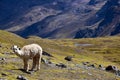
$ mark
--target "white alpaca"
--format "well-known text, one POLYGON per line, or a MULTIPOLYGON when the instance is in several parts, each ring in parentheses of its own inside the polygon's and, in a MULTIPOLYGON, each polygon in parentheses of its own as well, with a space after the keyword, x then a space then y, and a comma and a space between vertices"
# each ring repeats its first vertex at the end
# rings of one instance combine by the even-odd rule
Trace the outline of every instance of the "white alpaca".
POLYGON ((13 50, 16 54, 18 56, 23 59, 24 65, 25 72, 26 71, 30 70, 29 69, 29 67, 28 60, 32 58, 33 59, 33 63, 32 68, 31 70, 35 70, 34 69, 37 65, 37 70, 41 69, 40 68, 41 59, 42 55, 42 48, 37 44, 32 44, 24 46, 22 49, 18 48, 15 44, 12 48, 13 50))

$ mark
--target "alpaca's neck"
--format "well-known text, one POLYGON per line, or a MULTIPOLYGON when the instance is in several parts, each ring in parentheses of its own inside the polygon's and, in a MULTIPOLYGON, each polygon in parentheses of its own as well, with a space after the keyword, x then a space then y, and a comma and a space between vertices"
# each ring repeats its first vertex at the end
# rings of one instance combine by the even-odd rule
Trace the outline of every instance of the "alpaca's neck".
POLYGON ((21 57, 23 54, 24 53, 20 50, 17 50, 16 55, 21 57))

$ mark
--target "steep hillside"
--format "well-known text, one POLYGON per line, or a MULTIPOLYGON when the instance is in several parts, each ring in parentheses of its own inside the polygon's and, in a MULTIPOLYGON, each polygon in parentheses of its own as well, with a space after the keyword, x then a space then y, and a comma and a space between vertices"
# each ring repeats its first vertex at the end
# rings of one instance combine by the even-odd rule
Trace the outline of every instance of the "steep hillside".
MULTIPOLYGON (((21 75, 25 77, 29 80, 73 80, 77 79, 78 80, 85 80, 83 79, 92 80, 117 80, 115 79, 119 80, 119 77, 114 74, 116 73, 107 72, 98 68, 99 65, 102 65, 103 67, 104 68, 109 65, 115 65, 119 70, 120 66, 120 61, 119 54, 120 50, 119 49, 120 45, 118 43, 120 42, 120 38, 119 36, 113 37, 98 38, 78 39, 67 39, 55 40, 57 39, 52 40, 46 39, 42 39, 38 37, 32 36, 27 39, 24 39, 18 36, 8 32, 4 31, 0 31, 3 35, 0 35, 0 71, 1 69, 0 75, 0 79, 7 79, 14 80, 19 76, 21 75), (24 45, 29 44, 32 43, 37 43, 42 46, 43 50, 47 52, 53 56, 54 57, 50 57, 44 56, 42 57, 48 61, 52 62, 50 65, 43 63, 41 65, 41 70, 36 72, 30 73, 31 74, 26 73, 22 70, 23 64, 22 60, 14 54, 13 53, 10 48, 14 44, 18 45, 18 46, 22 47, 24 45), (67 56, 71 56, 73 57, 72 61, 69 62, 64 59, 67 56), (67 65, 67 68, 60 68, 55 65, 62 64, 67 65), (94 65, 96 67, 90 67, 90 65, 94 65), (83 64, 88 63, 88 66, 83 64)), ((30 63, 32 62, 30 59, 30 63)))
POLYGON ((0 41, 3 42, 10 43, 8 42, 12 42, 16 43, 14 42, 19 43, 17 40, 23 41, 25 39, 13 33, 8 32, 6 31, 0 30, 0 41))
MULTIPOLYGON (((104 21, 105 20, 109 21, 109 19, 107 13, 109 13, 109 9, 110 9, 115 6, 118 7, 119 3, 117 2, 120 0, 114 0, 116 1, 110 0, 66 0, 50 0, 52 1, 44 0, 45 1, 39 0, 34 0, 36 1, 31 0, 27 1, 29 0, 23 1, 13 0, 11 1, 4 1, 0 1, 1 6, 0 11, 1 12, 0 15, 0 27, 1 25, 0 29, 2 29, 10 31, 20 35, 24 37, 26 37, 30 35, 36 35, 45 38, 73 38, 90 37, 94 37, 108 35, 113 35, 109 33, 111 33, 115 31, 109 30, 108 29, 109 32, 108 33, 102 32, 102 35, 101 32, 101 27, 105 28, 106 31, 107 29, 106 27, 102 27, 104 26, 108 23, 105 22, 106 23, 102 26, 100 26, 104 21), (9 13, 8 15, 6 14, 9 13), (12 6, 11 4, 12 2, 12 6), (79 33, 80 31, 80 35, 79 33)), ((112 25, 112 24, 112 22, 108 22, 111 23, 107 25, 112 25)), ((117 13, 112 13, 110 14, 113 15, 117 13)), ((118 17, 117 19, 116 17, 115 19, 119 21, 118 17)), ((120 32, 116 32, 117 35, 120 32)), ((118 12, 119 12, 117 8, 116 10, 118 12)), ((120 15, 117 12, 118 16, 120 15)), ((116 29, 115 26, 114 29, 116 29)))
POLYGON ((30 0, 25 0, 27 1, 21 0, 23 1, 16 0, 6 1, 2 0, 0 3, 0 28, 1 29, 13 32, 20 35, 20 36, 25 37, 32 35, 41 36, 39 37, 48 38, 74 38, 93 37, 106 36, 111 35, 115 35, 119 34, 119 26, 120 22, 119 18, 120 12, 120 5, 119 0, 66 0, 68 1, 64 0, 43 0, 45 1, 39 0, 34 0, 36 1, 30 0))
POLYGON ((110 35, 114 35, 119 34, 119 29, 120 25, 119 27, 120 21, 120 7, 119 0, 114 0, 116 1, 110 0, 108 0, 104 6, 94 15, 87 20, 86 22, 86 26, 88 26, 88 28, 86 29, 79 30, 76 35, 75 38, 90 37, 106 36, 107 34, 107 36, 110 35))

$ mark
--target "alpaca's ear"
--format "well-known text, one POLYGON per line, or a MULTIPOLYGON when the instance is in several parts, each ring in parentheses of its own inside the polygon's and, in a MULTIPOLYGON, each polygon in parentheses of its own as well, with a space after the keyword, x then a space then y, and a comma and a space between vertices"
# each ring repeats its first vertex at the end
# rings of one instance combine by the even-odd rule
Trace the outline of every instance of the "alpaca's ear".
POLYGON ((11 50, 13 50, 15 46, 16 45, 12 45, 11 48, 11 50))
POLYGON ((13 48, 18 48, 18 46, 17 45, 13 45, 13 48))

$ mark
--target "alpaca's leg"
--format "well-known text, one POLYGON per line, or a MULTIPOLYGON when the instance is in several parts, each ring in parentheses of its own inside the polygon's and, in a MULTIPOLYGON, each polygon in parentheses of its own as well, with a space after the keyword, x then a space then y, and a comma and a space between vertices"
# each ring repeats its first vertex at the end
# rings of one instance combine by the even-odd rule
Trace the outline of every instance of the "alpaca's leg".
POLYGON ((40 69, 41 57, 39 56, 37 56, 36 60, 37 66, 37 70, 41 70, 40 69))
POLYGON ((24 59, 23 62, 24 60, 24 67, 25 71, 29 72, 28 71, 29 69, 28 59, 24 59))
POLYGON ((36 66, 36 57, 33 58, 33 63, 31 71, 32 69, 33 71, 36 66))

